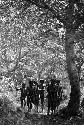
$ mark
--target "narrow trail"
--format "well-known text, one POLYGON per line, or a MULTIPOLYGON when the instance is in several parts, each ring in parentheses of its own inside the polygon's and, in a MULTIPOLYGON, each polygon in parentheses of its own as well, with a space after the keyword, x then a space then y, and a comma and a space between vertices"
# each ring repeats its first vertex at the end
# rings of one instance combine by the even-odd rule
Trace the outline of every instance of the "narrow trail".
MULTIPOLYGON (((22 109, 21 110, 21 106, 19 102, 18 104, 15 100, 15 103, 12 105, 11 105, 12 107, 10 108, 9 104, 11 104, 10 101, 8 104, 7 101, 8 101, 7 98, 5 98, 4 103, 4 105, 1 106, 0 111, 0 125, 84 125, 84 112, 82 117, 73 117, 66 119, 64 119, 57 115, 46 115, 47 111, 47 107, 45 105, 44 107, 44 111, 42 114, 41 106, 39 106, 39 113, 36 112, 36 109, 34 105, 33 106, 32 111, 30 112, 28 112, 28 108, 26 107, 22 109), (9 111, 11 111, 7 113, 8 109, 10 109, 9 111), (8 105, 6 108, 5 104, 7 104, 8 105), (8 107, 9 105, 9 108, 8 107)), ((61 108, 65 106, 66 103, 63 104, 62 102, 61 107, 61 108)))
POLYGON ((22 125, 84 125, 84 116, 82 117, 78 117, 76 116, 77 117, 72 117, 67 119, 63 119, 63 118, 57 115, 47 115, 47 109, 46 107, 43 113, 42 112, 39 107, 39 113, 36 112, 35 107, 32 108, 34 109, 30 112, 27 111, 27 109, 24 110, 22 114, 24 114, 23 117, 23 119, 22 120, 24 124, 22 125))
POLYGON ((32 125, 56 125, 56 123, 60 125, 60 124, 63 125, 61 123, 65 121, 63 119, 59 119, 59 117, 57 116, 51 116, 50 114, 50 116, 38 114, 32 114, 26 113, 25 115, 25 119, 30 120, 32 125), (58 120, 59 120, 59 121, 58 122, 58 120))
POLYGON ((23 119, 28 120, 30 120, 31 124, 32 125, 84 125, 84 116, 83 118, 77 117, 75 117, 71 118, 73 117, 66 119, 64 119, 56 115, 50 115, 36 114, 25 113, 25 118, 23 119))

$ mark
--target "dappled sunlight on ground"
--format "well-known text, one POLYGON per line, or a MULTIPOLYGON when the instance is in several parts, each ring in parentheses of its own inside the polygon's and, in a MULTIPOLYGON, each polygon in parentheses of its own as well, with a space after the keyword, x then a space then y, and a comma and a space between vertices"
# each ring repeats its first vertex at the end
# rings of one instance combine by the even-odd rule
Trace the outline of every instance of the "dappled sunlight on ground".
MULTIPOLYGON (((7 102, 7 99, 8 98, 4 98, 6 99, 6 101, 3 102, 6 103, 9 105, 10 102, 11 105, 12 107, 11 108, 8 113, 8 115, 6 112, 6 115, 4 114, 5 112, 3 105, 2 106, 0 109, 0 114, 2 111, 3 115, 4 116, 0 116, 0 125, 6 125, 4 124, 9 125, 84 125, 83 122, 84 124, 84 115, 81 117, 71 117, 67 119, 64 119, 57 115, 46 115, 47 111, 47 107, 45 106, 44 105, 44 110, 42 114, 41 107, 39 106, 38 110, 38 114, 36 108, 33 104, 33 107, 31 111, 31 112, 28 113, 27 106, 25 108, 21 109, 20 106, 20 101, 18 104, 17 101, 13 102, 13 103, 12 105, 11 102, 12 103, 10 100, 8 104, 7 102), (17 108, 13 109, 13 107, 14 106, 17 108)), ((59 110, 60 109, 66 106, 68 102, 68 100, 66 100, 59 106, 59 110)), ((3 97, 0 93, 0 98, 5 97, 5 95, 3 97)), ((9 107, 4 107, 7 108, 9 107)))
MULTIPOLYGON (((0 100, 2 97, 2 100, 6 100, 6 101, 3 101, 5 104, 6 102, 8 106, 0 106, 0 114, 4 114, 2 115, 0 115, 0 125, 84 125, 84 112, 82 108, 82 113, 83 113, 82 117, 71 117, 67 119, 66 120, 57 115, 58 114, 52 115, 47 115, 47 109, 48 111, 47 104, 47 100, 45 97, 45 103, 43 113, 42 111, 40 102, 39 101, 38 114, 37 111, 36 107, 37 106, 33 105, 31 112, 28 112, 28 109, 26 105, 25 108, 21 109, 20 98, 20 92, 17 93, 17 97, 15 91, 11 92, 13 91, 10 92, 6 90, 4 93, 4 91, 0 91, 0 100), (8 103, 7 102, 7 99, 10 100, 8 103), (8 110, 6 109, 7 107, 8 109, 8 110)), ((67 106, 69 101, 69 97, 67 100, 62 101, 60 105, 58 110, 59 110, 67 106)))

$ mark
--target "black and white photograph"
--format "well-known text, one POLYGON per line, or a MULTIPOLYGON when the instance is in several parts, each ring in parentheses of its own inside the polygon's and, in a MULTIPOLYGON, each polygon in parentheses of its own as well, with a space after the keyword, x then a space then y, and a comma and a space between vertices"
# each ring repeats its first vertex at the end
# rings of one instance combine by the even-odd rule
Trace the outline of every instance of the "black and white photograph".
POLYGON ((84 0, 0 0, 0 125, 84 125, 84 0))

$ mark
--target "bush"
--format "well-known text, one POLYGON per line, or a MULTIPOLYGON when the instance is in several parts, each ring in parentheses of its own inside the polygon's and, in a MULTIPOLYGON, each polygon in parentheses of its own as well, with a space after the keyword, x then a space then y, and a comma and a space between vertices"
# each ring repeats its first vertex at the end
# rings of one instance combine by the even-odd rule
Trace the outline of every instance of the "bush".
POLYGON ((5 96, 1 96, 0 99, 0 117, 7 116, 10 111, 13 111, 13 102, 12 102, 8 99, 9 98, 5 96))
POLYGON ((14 106, 12 101, 6 96, 5 97, 4 95, 0 97, 0 125, 24 125, 29 124, 27 125, 32 125, 30 120, 25 120, 25 116, 23 119, 23 113, 20 108, 21 107, 17 107, 14 111, 14 106))

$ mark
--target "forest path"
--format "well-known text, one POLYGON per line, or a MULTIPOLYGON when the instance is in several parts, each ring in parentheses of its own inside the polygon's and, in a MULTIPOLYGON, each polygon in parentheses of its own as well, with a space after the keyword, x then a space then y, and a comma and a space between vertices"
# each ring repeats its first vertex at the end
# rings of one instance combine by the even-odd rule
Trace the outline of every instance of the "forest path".
POLYGON ((63 119, 59 119, 59 117, 57 116, 50 116, 52 115, 49 116, 41 114, 28 114, 30 113, 26 114, 24 119, 29 120, 31 121, 31 125, 54 125, 58 124, 59 125, 64 125, 62 123, 65 121, 63 119))
POLYGON ((34 114, 26 113, 25 116, 24 120, 25 118, 24 122, 26 120, 30 120, 31 124, 32 125, 84 125, 84 118, 76 117, 72 118, 72 117, 66 120, 59 117, 60 116, 52 115, 48 115, 38 114, 34 114))
POLYGON ((38 114, 35 108, 35 105, 30 113, 29 111, 28 113, 27 108, 26 108, 22 111, 23 113, 22 112, 23 115, 21 119, 22 119, 22 123, 25 123, 22 125, 84 125, 84 116, 82 117, 74 116, 76 117, 71 117, 67 119, 63 119, 63 118, 57 115, 47 115, 47 108, 45 108, 43 114, 40 106, 39 108, 39 112, 38 114))
MULTIPOLYGON (((28 109, 27 111, 28 108, 26 107, 23 109, 21 109, 21 106, 19 102, 18 103, 15 101, 13 102, 13 106, 9 100, 8 102, 8 98, 9 96, 4 98, 4 94, 3 96, 0 97, 4 99, 2 99, 3 101, 1 102, 4 102, 3 105, 0 106, 0 125, 84 125, 84 112, 82 117, 76 117, 78 116, 67 118, 69 119, 64 119, 57 115, 46 115, 47 111, 47 107, 45 105, 44 107, 44 111, 43 114, 40 106, 39 107, 39 113, 36 112, 36 109, 34 105, 33 106, 32 111, 28 113, 28 109), (6 112, 9 110, 11 112, 6 112)), ((66 102, 61 104, 61 108, 64 107, 65 107, 65 106, 67 102, 68 101, 63 101, 66 102)))

